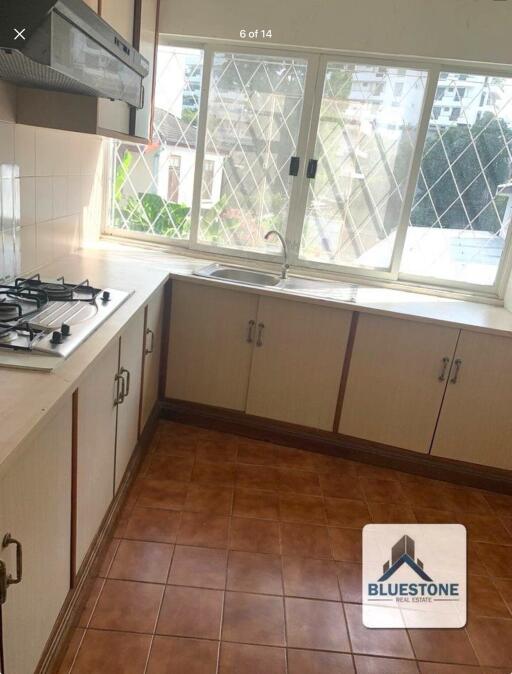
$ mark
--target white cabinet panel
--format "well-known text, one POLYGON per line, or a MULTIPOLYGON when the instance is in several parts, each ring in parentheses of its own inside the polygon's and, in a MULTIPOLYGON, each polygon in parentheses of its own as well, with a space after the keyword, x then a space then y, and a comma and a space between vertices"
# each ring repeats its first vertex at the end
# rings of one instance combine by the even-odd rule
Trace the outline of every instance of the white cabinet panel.
POLYGON ((147 306, 146 323, 146 331, 144 341, 144 371, 140 430, 143 430, 152 411, 158 399, 159 387, 163 319, 164 303, 164 287, 161 287, 150 300, 147 306))

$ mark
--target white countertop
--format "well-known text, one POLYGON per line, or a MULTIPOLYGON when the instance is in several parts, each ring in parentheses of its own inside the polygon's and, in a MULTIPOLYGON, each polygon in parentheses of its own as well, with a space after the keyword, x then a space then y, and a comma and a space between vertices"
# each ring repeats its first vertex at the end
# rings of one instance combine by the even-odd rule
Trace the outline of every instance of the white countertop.
POLYGON ((42 277, 53 278, 62 275, 70 279, 87 278, 95 285, 135 291, 133 295, 54 372, 47 373, 5 368, 0 369, 0 409, 2 413, 2 433, 0 437, 0 473, 4 472, 16 455, 16 448, 36 432, 44 416, 57 406, 63 396, 71 394, 94 361, 108 345, 121 331, 128 320, 169 277, 185 279, 202 284, 214 284, 240 291, 272 296, 279 296, 294 300, 326 304, 368 313, 375 313, 403 318, 407 320, 438 321, 445 325, 512 337, 512 314, 502 307, 376 287, 354 286, 354 301, 346 302, 346 285, 330 281, 323 281, 316 287, 307 291, 245 286, 224 281, 206 279, 193 275, 194 270, 207 265, 209 261, 167 252, 111 242, 101 242, 95 246, 63 259, 41 270, 42 277))

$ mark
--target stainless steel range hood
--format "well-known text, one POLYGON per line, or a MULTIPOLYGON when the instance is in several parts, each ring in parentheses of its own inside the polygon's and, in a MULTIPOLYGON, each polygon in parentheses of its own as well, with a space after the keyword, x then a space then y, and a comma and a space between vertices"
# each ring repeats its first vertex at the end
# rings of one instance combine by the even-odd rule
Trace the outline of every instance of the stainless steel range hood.
POLYGON ((143 105, 144 99, 143 78, 148 74, 149 64, 130 44, 81 0, 0 0, 0 78, 23 86, 62 91, 123 101, 140 109, 143 105))

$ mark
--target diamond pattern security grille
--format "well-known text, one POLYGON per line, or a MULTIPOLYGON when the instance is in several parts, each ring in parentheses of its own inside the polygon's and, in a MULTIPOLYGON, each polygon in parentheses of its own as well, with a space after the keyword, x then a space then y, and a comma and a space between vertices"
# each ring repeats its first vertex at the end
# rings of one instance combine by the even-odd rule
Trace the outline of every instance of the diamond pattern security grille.
POLYGON ((315 151, 318 164, 316 179, 310 183, 308 201, 301 245, 301 258, 345 265, 387 268, 390 264, 395 231, 399 222, 407 175, 415 144, 427 74, 421 71, 363 65, 329 63, 327 67, 315 151))
POLYGON ((298 59, 230 53, 215 53, 213 61, 208 107, 206 142, 206 155, 214 159, 213 178, 203 175, 199 240, 210 244, 254 250, 268 250, 275 245, 264 242, 263 235, 270 229, 285 230, 292 184, 288 172, 290 158, 295 152, 299 131, 307 63, 298 59))
POLYGON ((136 231, 178 239, 187 239, 190 233, 190 215, 192 203, 200 91, 202 73, 203 51, 199 50, 160 46, 158 52, 154 120, 154 133, 151 145, 130 145, 113 140, 114 171, 112 209, 112 222, 114 227, 129 231, 136 231))
POLYGON ((442 73, 439 80, 422 159, 404 251, 402 270, 408 273, 488 285, 493 285, 512 213, 510 196, 512 192, 511 174, 512 160, 512 79, 483 76, 442 73))

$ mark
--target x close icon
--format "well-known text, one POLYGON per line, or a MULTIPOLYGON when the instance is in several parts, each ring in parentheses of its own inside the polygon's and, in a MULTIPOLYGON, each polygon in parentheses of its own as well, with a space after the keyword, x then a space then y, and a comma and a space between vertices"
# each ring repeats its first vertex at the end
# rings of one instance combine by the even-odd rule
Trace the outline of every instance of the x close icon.
POLYGON ((26 28, 19 29, 15 28, 14 29, 15 35, 14 40, 16 40, 19 38, 23 39, 21 40, 26 40, 24 33, 26 29, 26 28))

